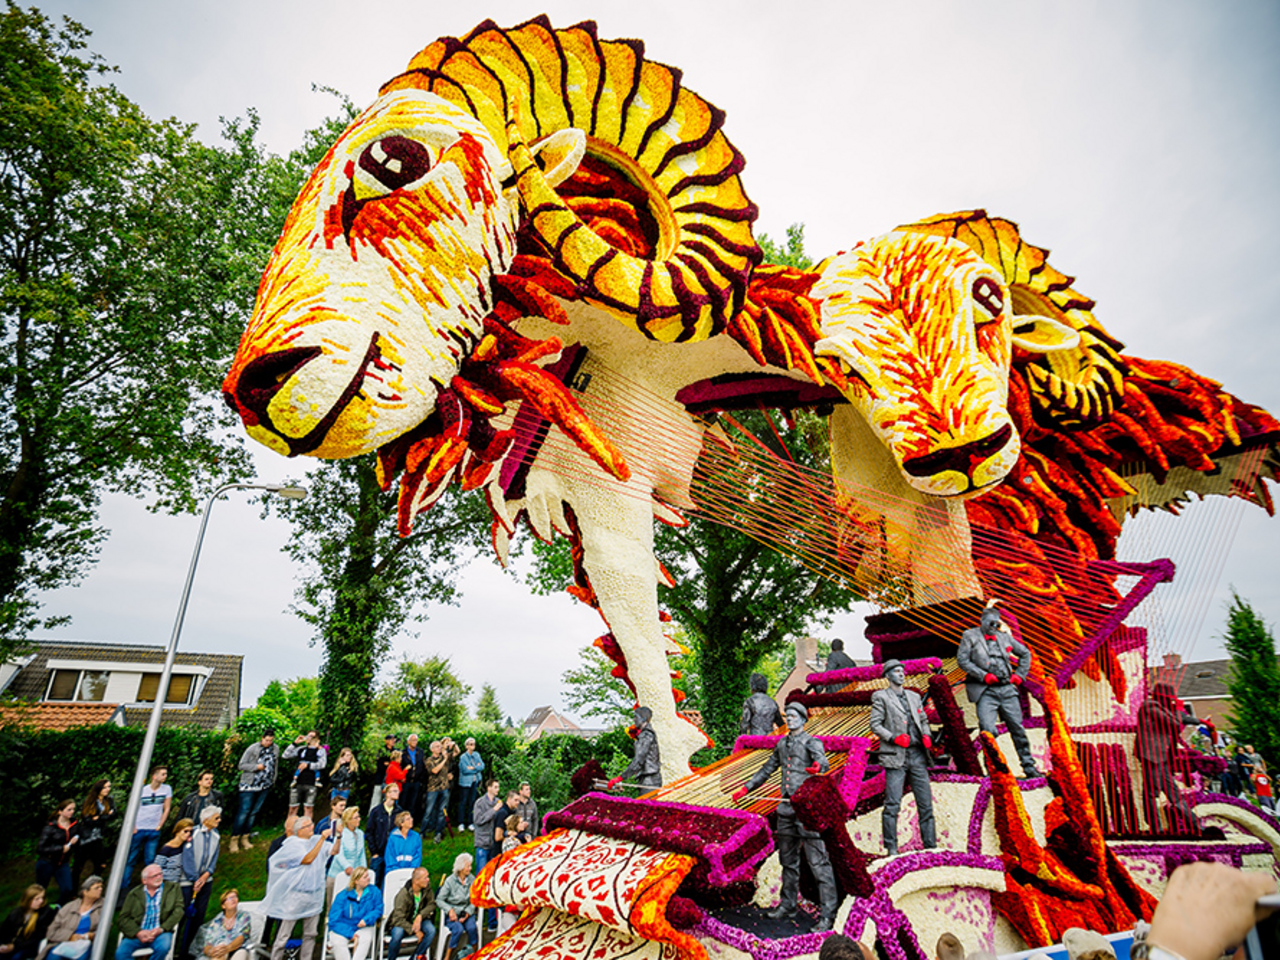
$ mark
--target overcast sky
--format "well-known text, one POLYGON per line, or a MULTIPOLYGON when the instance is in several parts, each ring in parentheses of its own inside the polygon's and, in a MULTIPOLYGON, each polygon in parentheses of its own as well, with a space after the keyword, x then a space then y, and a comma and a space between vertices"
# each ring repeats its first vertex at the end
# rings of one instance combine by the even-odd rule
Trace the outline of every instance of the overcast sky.
MULTIPOLYGON (((760 227, 776 236, 791 222, 804 222, 809 251, 822 256, 922 216, 977 207, 1018 222, 1027 241, 1051 248, 1053 265, 1077 278, 1076 289, 1098 301, 1096 316, 1133 354, 1184 362, 1244 398, 1280 414, 1280 326, 1273 317, 1280 290, 1274 235, 1280 207, 1280 126, 1275 95, 1280 88, 1280 5, 1273 3, 903 3, 615 2, 523 4, 207 0, 175 2, 86 1, 44 4, 46 12, 70 15, 92 29, 91 47, 121 69, 115 83, 149 113, 195 122, 206 139, 217 138, 219 118, 258 109, 267 148, 284 153, 334 105, 311 85, 335 86, 362 105, 422 47, 439 36, 463 34, 487 16, 508 27, 545 11, 557 27, 595 18, 602 38, 639 37, 651 58, 682 68, 686 85, 727 111, 726 133, 748 158, 743 183, 761 210, 760 227)), ((279 550, 288 528, 268 519, 242 494, 216 506, 184 633, 183 649, 246 654, 244 703, 250 705, 270 678, 315 673, 319 658, 302 623, 287 613, 293 575, 279 550)), ((401 637, 396 652, 447 654, 466 683, 494 682, 503 711, 518 719, 540 704, 560 705, 559 676, 603 629, 596 615, 564 597, 534 598, 486 561, 468 570, 462 606, 434 610, 417 637, 401 637)), ((1146 524, 1121 543, 1124 556, 1172 555, 1184 581, 1146 615, 1166 630, 1155 646, 1206 658, 1218 653, 1228 586, 1233 584, 1273 625, 1280 619, 1280 522, 1239 503, 1198 505, 1173 524, 1146 524)), ((85 585, 46 596, 47 610, 75 616, 60 637, 160 644, 167 640, 196 529, 194 519, 153 516, 132 500, 108 499, 104 516, 113 534, 85 585)), ((258 460, 264 479, 296 472, 297 466, 264 451, 258 460)), ((861 618, 849 615, 832 635, 861 638, 861 618)))

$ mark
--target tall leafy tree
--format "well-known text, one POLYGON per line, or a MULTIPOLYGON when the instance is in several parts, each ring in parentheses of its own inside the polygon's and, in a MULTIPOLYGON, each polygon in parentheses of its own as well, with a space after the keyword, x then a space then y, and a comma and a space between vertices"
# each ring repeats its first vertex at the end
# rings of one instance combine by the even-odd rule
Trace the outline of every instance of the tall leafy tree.
POLYGON ((215 482, 244 474, 246 462, 228 412, 216 401, 219 380, 237 342, 282 213, 267 202, 272 174, 255 142, 256 118, 228 125, 226 146, 206 147, 184 123, 153 120, 108 82, 109 67, 86 49, 88 32, 69 18, 58 26, 39 12, 10 5, 0 14, 0 653, 9 653, 41 620, 37 593, 77 581, 91 565, 106 532, 97 520, 100 497, 107 490, 149 497, 157 509, 189 510, 215 482))
POLYGON ((431 738, 459 728, 466 719, 465 698, 472 689, 456 676, 447 657, 433 656, 418 660, 407 658, 397 663, 392 677, 379 691, 373 703, 374 717, 384 729, 401 728, 407 733, 419 733, 431 738))
POLYGON ((476 719, 483 723, 489 724, 496 728, 502 723, 502 714, 497 698, 495 689, 491 684, 485 683, 481 689, 481 693, 476 705, 476 719))
POLYGON ((1234 593, 1229 609, 1225 642, 1233 661, 1228 686, 1231 694, 1235 734, 1239 742, 1253 744, 1270 766, 1280 761, 1280 719, 1275 706, 1280 702, 1280 667, 1277 663, 1275 640, 1272 632, 1247 602, 1234 593))

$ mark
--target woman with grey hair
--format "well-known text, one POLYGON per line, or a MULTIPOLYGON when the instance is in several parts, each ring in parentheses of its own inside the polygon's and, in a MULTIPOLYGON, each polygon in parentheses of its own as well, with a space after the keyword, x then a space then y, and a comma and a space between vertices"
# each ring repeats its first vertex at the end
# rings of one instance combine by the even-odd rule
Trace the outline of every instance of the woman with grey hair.
POLYGON ((101 876, 91 875, 80 884, 79 897, 70 901, 60 909, 46 933, 46 946, 39 956, 39 960, 51 956, 68 960, 78 960, 88 953, 100 922, 104 883, 101 876))
POLYGON ((475 909, 471 903, 470 892, 472 882, 471 873, 473 862, 473 855, 463 852, 454 859, 452 872, 442 885, 436 901, 445 914, 445 925, 449 932, 449 947, 451 957, 465 931, 473 950, 479 946, 478 934, 475 919, 475 909))
POLYGON ((218 829, 222 812, 219 806, 209 805, 202 808, 200 825, 182 851, 182 878, 180 883, 187 915, 181 937, 179 956, 189 956, 192 941, 205 921, 208 904, 212 890, 212 881, 218 862, 220 836, 218 829))

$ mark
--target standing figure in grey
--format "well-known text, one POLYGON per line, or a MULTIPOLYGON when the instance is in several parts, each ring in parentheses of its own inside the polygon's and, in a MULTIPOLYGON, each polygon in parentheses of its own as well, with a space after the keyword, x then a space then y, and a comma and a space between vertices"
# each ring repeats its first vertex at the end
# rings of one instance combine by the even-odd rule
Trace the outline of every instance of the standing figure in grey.
POLYGON ((750 680, 751 694, 744 703, 739 732, 742 735, 762 736, 771 734, 775 728, 784 723, 776 701, 767 695, 767 678, 759 673, 752 673, 750 680))
POLYGON ((818 886, 821 916, 813 931, 820 932, 832 929, 839 902, 833 872, 825 846, 819 834, 803 826, 796 816, 789 798, 812 776, 829 772, 829 764, 821 741, 803 730, 808 717, 807 708, 797 702, 786 706, 786 722, 790 732, 779 741, 763 767, 732 798, 737 801, 762 785, 775 770, 781 769, 781 802, 778 807, 775 838, 783 873, 780 904, 768 913, 774 919, 795 916, 799 891, 800 857, 802 848, 818 886))
MULTIPOLYGON (((838 638, 831 641, 831 651, 826 659, 825 672, 855 667, 856 663, 844 650, 844 641, 838 638)), ((836 683, 825 686, 825 692, 832 693, 840 691, 847 684, 836 683)))
POLYGON ((928 751, 932 746, 929 723, 920 697, 916 691, 904 689, 905 669, 899 660, 891 659, 883 663, 883 674, 891 685, 872 694, 870 721, 871 731, 880 739, 879 756, 885 771, 885 799, 882 816, 883 841, 888 855, 897 854, 897 822, 905 781, 909 777, 917 807, 921 837, 925 848, 935 848, 936 842, 931 787, 928 772, 928 751))
POLYGON ((656 734, 650 724, 652 712, 649 708, 641 706, 636 708, 634 716, 638 729, 635 741, 633 759, 623 773, 609 781, 607 789, 611 789, 620 782, 627 781, 651 789, 655 789, 662 786, 660 752, 656 734))
POLYGON ((995 734, 998 721, 1003 720, 1018 753, 1024 779, 1041 776, 1030 749, 1030 743, 1022 724, 1022 713, 1018 689, 1027 677, 1030 667, 1030 653, 1027 647, 1007 632, 994 601, 983 610, 979 627, 966 630, 962 635, 957 654, 958 665, 966 672, 965 686, 970 702, 975 703, 980 729, 995 734))

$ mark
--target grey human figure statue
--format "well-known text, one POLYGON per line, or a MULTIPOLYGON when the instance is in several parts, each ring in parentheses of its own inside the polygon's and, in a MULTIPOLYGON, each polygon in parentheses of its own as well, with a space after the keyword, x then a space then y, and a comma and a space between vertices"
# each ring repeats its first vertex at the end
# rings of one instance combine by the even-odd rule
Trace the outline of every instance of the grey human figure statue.
MULTIPOLYGON (((831 651, 826 659, 825 672, 855 667, 857 663, 844 652, 844 641, 838 638, 831 641, 831 651)), ((830 684, 825 687, 825 692, 830 693, 837 692, 842 689, 846 684, 830 684)))
POLYGON ((975 703, 979 729, 995 734, 998 721, 1003 719, 1018 754, 1024 778, 1040 777, 1022 721, 1022 712, 1018 689, 1027 677, 1030 667, 1030 653, 1027 647, 1011 635, 1003 625, 998 608, 991 602, 982 613, 979 627, 963 631, 956 659, 966 674, 965 686, 969 701, 975 703))
POLYGON ((883 663, 882 672, 891 685, 872 694, 870 721, 871 730, 880 740, 879 757, 885 772, 885 796, 882 818, 883 841, 888 855, 898 853, 897 823, 905 782, 909 778, 917 806, 921 838, 925 848, 936 848, 935 822, 928 768, 928 751, 932 745, 928 720, 919 693, 904 688, 905 670, 900 661, 891 659, 883 663))
POLYGON ((758 673, 752 673, 750 680, 751 694, 744 703, 739 732, 742 735, 762 736, 771 734, 775 728, 782 725, 784 721, 775 700, 767 694, 767 678, 758 673))
POLYGON ((764 784, 775 770, 781 769, 781 801, 776 812, 775 840, 783 873, 780 904, 768 913, 774 919, 795 916, 799 891, 800 859, 802 850, 818 885, 821 915, 813 930, 819 932, 832 930, 839 901, 832 867, 824 844, 819 834, 800 824, 789 798, 812 776, 829 772, 829 764, 821 741, 803 730, 809 713, 802 704, 790 703, 786 709, 787 736, 781 738, 763 767, 734 796, 735 801, 764 784))
POLYGON ((655 788, 662 786, 661 765, 657 736, 650 724, 652 712, 649 708, 641 706, 636 708, 634 716, 638 730, 634 746, 633 759, 623 773, 609 782, 610 789, 619 782, 624 780, 644 787, 655 788))

